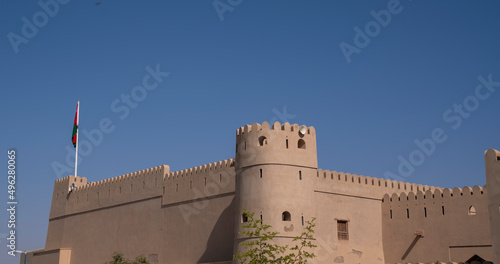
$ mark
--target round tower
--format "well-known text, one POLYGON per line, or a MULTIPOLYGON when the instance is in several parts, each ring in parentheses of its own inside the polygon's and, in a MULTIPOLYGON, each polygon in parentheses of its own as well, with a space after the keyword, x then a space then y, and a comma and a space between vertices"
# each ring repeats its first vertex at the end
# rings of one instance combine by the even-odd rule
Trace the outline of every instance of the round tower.
POLYGON ((243 215, 243 209, 255 213, 254 218, 263 220, 264 224, 272 225, 271 231, 276 231, 280 233, 273 241, 279 244, 290 244, 291 240, 302 233, 307 221, 313 217, 314 210, 313 201, 313 185, 317 172, 317 156, 315 128, 276 122, 272 127, 265 121, 262 125, 255 123, 251 126, 247 125, 237 130, 235 168, 236 172, 235 215, 235 252, 242 252, 238 244, 246 238, 239 233, 247 220, 243 215))

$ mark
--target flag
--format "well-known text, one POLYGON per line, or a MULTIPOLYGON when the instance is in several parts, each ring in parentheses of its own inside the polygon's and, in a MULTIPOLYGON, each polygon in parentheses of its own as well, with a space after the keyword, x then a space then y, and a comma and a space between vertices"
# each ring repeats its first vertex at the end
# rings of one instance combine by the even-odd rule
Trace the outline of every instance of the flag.
POLYGON ((76 113, 75 116, 73 129, 72 136, 72 142, 75 148, 76 148, 77 142, 77 135, 78 131, 79 117, 79 100, 77 103, 76 113))

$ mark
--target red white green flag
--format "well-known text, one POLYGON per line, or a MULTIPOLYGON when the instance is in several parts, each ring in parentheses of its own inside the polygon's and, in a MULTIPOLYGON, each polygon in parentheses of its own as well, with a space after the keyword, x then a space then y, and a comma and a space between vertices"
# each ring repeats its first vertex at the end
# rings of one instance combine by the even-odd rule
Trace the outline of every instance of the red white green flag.
POLYGON ((75 148, 76 148, 77 144, 77 137, 79 121, 79 102, 78 100, 77 105, 76 112, 74 122, 72 137, 72 142, 75 148))

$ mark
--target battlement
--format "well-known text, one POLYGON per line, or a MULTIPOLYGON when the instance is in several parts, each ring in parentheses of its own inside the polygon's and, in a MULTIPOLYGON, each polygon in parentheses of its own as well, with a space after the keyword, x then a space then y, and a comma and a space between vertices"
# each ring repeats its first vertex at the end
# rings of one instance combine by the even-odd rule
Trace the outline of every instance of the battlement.
POLYGON ((169 166, 165 165, 155 167, 95 182, 87 182, 87 178, 81 177, 68 176, 55 181, 55 184, 50 216, 51 219, 67 215, 101 208, 154 197, 161 195, 161 187, 165 176, 169 171, 169 166), (76 188, 69 190, 69 185, 75 183, 76 188))
POLYGON ((383 202, 386 203, 394 203, 405 202, 411 200, 419 200, 432 202, 438 199, 462 198, 467 198, 486 195, 486 186, 482 187, 477 185, 472 188, 466 186, 462 188, 456 187, 452 189, 447 188, 430 190, 425 191, 419 190, 415 192, 417 193, 411 191, 407 193, 405 192, 389 194, 384 195, 383 202))
POLYGON ((268 122, 263 122, 262 125, 255 123, 241 127, 236 132, 236 162, 235 166, 237 171, 242 168, 267 164, 277 164, 297 166, 317 169, 316 133, 314 127, 307 127, 296 124, 291 125, 288 123, 281 124, 277 122, 271 127, 268 122))
POLYGON ((172 180, 174 179, 186 177, 194 175, 209 173, 212 171, 216 171, 229 167, 234 166, 234 159, 228 159, 220 161, 211 163, 178 171, 172 172, 167 174, 164 180, 172 180))
POLYGON ((199 166, 170 173, 166 176, 163 192, 163 197, 162 204, 165 205, 174 204, 182 202, 204 199, 209 197, 222 195, 235 192, 235 180, 234 159, 225 160, 199 166))
POLYGON ((422 190, 389 194, 384 195, 382 202, 382 207, 384 218, 389 221, 406 221, 410 219, 419 219, 426 222, 442 219, 445 217, 451 217, 455 223, 459 219, 473 225, 466 221, 486 221, 488 217, 487 198, 487 192, 486 188, 477 185, 472 188, 467 186, 462 188, 456 187, 452 189, 447 188, 423 191, 422 190), (463 219, 467 216, 476 216, 471 218, 470 217, 463 219))
POLYGON ((86 184, 87 182, 87 178, 78 176, 76 177, 72 175, 68 175, 68 176, 58 179, 55 182, 56 185, 63 185, 75 183, 77 186, 82 184, 86 184))
MULTIPOLYGON (((269 130, 280 131, 294 132, 299 130, 300 126, 297 124, 289 124, 288 122, 281 124, 277 121, 273 124, 271 128, 268 122, 264 121, 262 124, 254 123, 252 125, 248 125, 248 124, 236 130, 236 133, 237 137, 244 134, 247 134, 253 131, 269 130)), ((307 131, 306 134, 310 134, 314 135, 315 131, 314 127, 310 126, 311 127, 306 127, 307 131)))
POLYGON ((95 182, 87 182, 86 178, 69 176, 56 180, 55 184, 54 193, 50 218, 56 218, 65 215, 87 211, 157 197, 162 197, 165 204, 177 201, 192 200, 201 197, 191 191, 195 185, 199 190, 203 190, 203 186, 212 186, 211 184, 217 182, 217 194, 234 192, 234 159, 228 159, 170 173, 170 166, 162 165, 95 182), (75 190, 69 191, 69 186, 74 182, 76 186, 75 190))
POLYGON ((163 179, 165 175, 169 173, 170 169, 168 165, 162 165, 130 173, 115 177, 106 179, 100 181, 87 183, 87 184, 77 188, 72 191, 76 193, 81 192, 95 188, 100 188, 108 186, 114 184, 116 184, 135 179, 151 177, 159 175, 163 176, 162 179, 163 179))
POLYGON ((416 191, 439 190, 442 188, 427 185, 423 185, 380 178, 327 170, 317 169, 317 176, 318 184, 315 186, 317 191, 340 193, 353 195, 357 196, 377 199, 381 199, 386 194, 399 193, 407 191, 416 191))

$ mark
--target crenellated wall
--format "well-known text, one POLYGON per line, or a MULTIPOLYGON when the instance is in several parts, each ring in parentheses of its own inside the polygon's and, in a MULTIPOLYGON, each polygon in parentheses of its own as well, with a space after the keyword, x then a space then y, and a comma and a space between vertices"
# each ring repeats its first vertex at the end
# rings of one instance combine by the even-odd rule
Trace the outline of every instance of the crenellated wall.
POLYGON ((267 122, 263 122, 262 125, 255 123, 251 125, 246 125, 236 130, 236 149, 235 166, 237 170, 244 167, 266 164, 280 164, 307 167, 317 169, 316 131, 313 127, 299 126, 298 124, 280 123, 276 121, 272 126, 267 122), (299 132, 301 127, 305 130, 304 134, 299 132))
POLYGON ((131 258, 144 253, 147 257, 165 264, 167 256, 159 253, 166 252, 176 255, 177 263, 189 263, 201 260, 218 261, 231 259, 234 234, 232 228, 227 232, 212 233, 214 229, 219 230, 232 226, 234 187, 234 159, 229 159, 171 173, 168 165, 163 165, 96 182, 87 182, 86 178, 70 176, 55 181, 45 252, 50 252, 63 248, 73 249, 71 256, 71 264, 105 262, 116 251, 127 252, 126 257, 131 258), (185 247, 195 246, 196 250, 191 250, 188 255, 182 253, 185 247), (217 237, 218 243, 209 246, 207 242, 217 237), (186 246, 181 241, 187 237, 193 237, 186 246), (77 185, 72 191, 68 188, 73 184, 77 185), (186 213, 182 208, 189 208, 186 213), (204 206, 199 206, 201 200, 204 206))
POLYGON ((228 159, 221 161, 212 163, 192 168, 170 173, 165 177, 165 180, 162 205, 170 205, 195 200, 206 199, 230 193, 234 193, 235 189, 235 180, 234 159, 228 159))
POLYGON ((423 191, 395 193, 391 195, 385 194, 382 205, 384 253, 388 263, 407 262, 464 261, 476 254, 486 259, 492 259, 492 254, 487 202, 487 191, 485 187, 476 186, 472 188, 468 187, 450 189, 446 188, 423 191))
POLYGON ((95 182, 91 182, 87 183, 85 178, 70 176, 64 178, 56 181, 54 190, 53 201, 53 207, 51 210, 50 219, 91 210, 101 209, 107 207, 150 198, 161 195, 164 177, 169 173, 169 166, 165 165, 159 166, 95 182), (75 183, 77 187, 70 192, 68 183, 75 183))
POLYGON ((406 182, 400 182, 391 180, 353 174, 319 169, 317 171, 317 179, 315 187, 315 191, 359 197, 375 199, 381 200, 385 194, 399 193, 413 191, 425 191, 429 190, 433 191, 442 188, 437 187, 410 183, 406 182))

